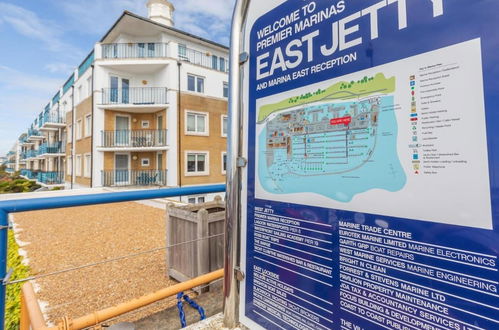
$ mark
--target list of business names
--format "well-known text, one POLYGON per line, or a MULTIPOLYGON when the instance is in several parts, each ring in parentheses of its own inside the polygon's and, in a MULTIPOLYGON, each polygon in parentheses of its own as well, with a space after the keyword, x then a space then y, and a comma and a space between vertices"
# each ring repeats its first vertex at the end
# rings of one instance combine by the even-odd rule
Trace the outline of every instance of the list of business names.
POLYGON ((449 246, 433 244, 416 239, 416 233, 391 228, 387 225, 381 226, 336 219, 334 225, 318 219, 301 218, 292 212, 276 209, 272 205, 254 206, 252 239, 253 243, 251 274, 252 282, 251 290, 253 312, 270 326, 299 329, 368 329, 374 325, 383 328, 404 330, 415 329, 489 329, 491 325, 499 325, 497 314, 499 302, 497 275, 497 256, 465 250, 449 246))
POLYGON ((342 310, 385 328, 396 329, 482 329, 475 324, 477 318, 486 321, 497 322, 497 302, 498 292, 496 256, 466 251, 449 247, 425 243, 414 239, 411 232, 390 229, 345 221, 339 221, 339 229, 340 304, 342 310), (489 304, 495 300, 496 304, 489 304))
POLYGON ((253 234, 254 246, 253 289, 253 304, 255 308, 255 313, 272 323, 277 323, 280 327, 302 329, 329 329, 333 327, 332 299, 328 299, 328 293, 332 292, 333 271, 332 266, 332 225, 321 223, 280 215, 271 207, 254 207, 254 230, 253 234))

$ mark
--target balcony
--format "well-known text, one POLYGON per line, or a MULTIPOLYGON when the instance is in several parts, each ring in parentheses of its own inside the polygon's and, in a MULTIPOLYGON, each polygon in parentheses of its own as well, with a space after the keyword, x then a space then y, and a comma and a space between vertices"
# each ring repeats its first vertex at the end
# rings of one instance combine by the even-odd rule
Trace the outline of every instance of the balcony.
POLYGON ((29 150, 25 152, 26 156, 26 159, 35 158, 37 157, 39 153, 38 154, 38 150, 29 150))
POLYGON ((102 59, 134 59, 149 58, 163 58, 167 57, 167 51, 168 43, 113 43, 111 44, 102 44, 102 59))
POLYGON ((38 171, 27 169, 21 169, 19 174, 27 179, 34 180, 36 180, 38 176, 38 171))
POLYGON ((223 72, 228 72, 229 67, 229 63, 227 59, 192 49, 184 47, 180 47, 178 56, 179 60, 202 66, 208 68, 223 72))
POLYGON ((108 170, 106 171, 101 171, 102 185, 106 187, 127 186, 166 186, 167 170, 108 170))
POLYGON ((46 143, 41 144, 38 151, 38 155, 40 156, 45 155, 49 156, 52 155, 56 156, 62 154, 66 153, 65 152, 63 145, 61 142, 57 142, 52 144, 46 143))
POLYGON ((127 107, 138 107, 160 105, 167 105, 167 88, 161 87, 131 87, 129 88, 106 88, 102 89, 102 105, 117 105, 127 107))
POLYGON ((42 127, 39 129, 52 129, 62 127, 66 126, 65 125, 63 117, 61 116, 57 113, 45 113, 43 117, 42 127))
POLYGON ((64 183, 64 174, 65 173, 61 172, 49 171, 51 172, 38 172, 36 178, 37 182, 41 183, 45 185, 60 185, 64 183))
POLYGON ((29 129, 27 134, 28 138, 27 140, 30 141, 36 140, 43 139, 43 136, 41 132, 35 129, 29 129))
POLYGON ((167 130, 116 130, 112 131, 101 131, 101 148, 112 148, 129 149, 140 148, 141 151, 145 148, 154 149, 164 149, 167 145, 167 130))

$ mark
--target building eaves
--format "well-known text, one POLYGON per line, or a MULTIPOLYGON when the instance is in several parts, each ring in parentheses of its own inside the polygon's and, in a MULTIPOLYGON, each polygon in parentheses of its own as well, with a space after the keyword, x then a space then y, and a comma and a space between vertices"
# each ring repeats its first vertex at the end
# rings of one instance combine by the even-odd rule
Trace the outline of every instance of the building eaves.
POLYGON ((159 23, 126 10, 123 13, 106 33, 101 39, 100 42, 103 42, 106 38, 113 30, 123 18, 127 15, 140 20, 156 25, 160 27, 171 31, 175 33, 181 34, 201 41, 227 50, 229 49, 228 47, 219 43, 197 36, 181 30, 159 23))

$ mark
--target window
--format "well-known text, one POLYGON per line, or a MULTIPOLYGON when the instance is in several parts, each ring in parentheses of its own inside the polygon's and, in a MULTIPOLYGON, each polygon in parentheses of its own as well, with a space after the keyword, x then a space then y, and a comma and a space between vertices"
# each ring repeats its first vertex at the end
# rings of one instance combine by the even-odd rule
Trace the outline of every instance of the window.
POLYGON ((197 76, 189 74, 188 77, 188 90, 191 91, 200 93, 204 93, 204 78, 202 77, 197 76))
POLYGON ((214 55, 212 57, 212 69, 217 70, 218 68, 218 57, 214 55))
POLYGON ((92 115, 87 115, 85 118, 85 137, 91 136, 92 132, 92 115))
POLYGON ((81 174, 82 160, 81 155, 76 155, 75 171, 75 175, 77 176, 81 176, 81 174))
POLYGON ((224 82, 223 85, 223 97, 228 98, 229 94, 229 87, 227 82, 224 82))
POLYGON ((67 168, 67 175, 72 175, 72 158, 70 155, 67 159, 67 164, 66 162, 67 168))
POLYGON ((220 57, 220 65, 219 70, 223 72, 227 71, 226 70, 225 65, 226 67, 226 62, 224 58, 222 57, 220 57))
POLYGON ((227 164, 227 154, 226 152, 222 152, 221 161, 222 174, 226 174, 227 164))
POLYGON ((68 142, 71 143, 72 143, 72 139, 73 135, 72 125, 70 125, 72 124, 68 125, 68 142))
POLYGON ((77 102, 81 102, 83 99, 83 85, 80 85, 78 88, 77 93, 78 91, 77 98, 78 99, 77 102))
POLYGON ((141 123, 141 128, 146 128, 146 129, 150 127, 150 123, 149 120, 142 120, 141 123))
POLYGON ((209 130, 208 127, 208 114, 206 113, 200 112, 186 111, 186 134, 195 135, 208 135, 209 130))
POLYGON ((91 155, 89 154, 85 154, 84 157, 84 176, 88 178, 91 177, 91 155))
POLYGON ((150 166, 150 159, 148 158, 142 158, 141 161, 141 165, 142 167, 146 167, 150 166))
POLYGON ((76 133, 76 139, 81 139, 82 137, 82 121, 81 119, 77 121, 76 126, 76 130, 75 135, 76 133))
POLYGON ((186 175, 209 175, 209 152, 186 152, 186 175))
POLYGON ((227 115, 222 115, 221 118, 221 136, 223 137, 227 137, 227 133, 228 117, 227 115))
POLYGON ((205 201, 205 197, 203 196, 199 196, 197 197, 190 197, 188 198, 188 202, 189 204, 204 203, 205 201))
POLYGON ((186 60, 187 60, 187 50, 186 45, 182 44, 178 44, 178 53, 179 59, 186 60))
POLYGON ((88 96, 92 95, 92 76, 91 76, 87 78, 87 94, 88 96))

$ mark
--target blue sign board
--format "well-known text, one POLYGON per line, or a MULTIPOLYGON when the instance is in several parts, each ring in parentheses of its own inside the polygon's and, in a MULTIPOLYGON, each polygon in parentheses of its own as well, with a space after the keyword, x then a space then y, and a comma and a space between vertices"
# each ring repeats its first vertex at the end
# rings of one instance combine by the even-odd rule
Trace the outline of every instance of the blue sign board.
POLYGON ((250 57, 243 83, 247 109, 245 154, 249 162, 244 176, 243 243, 242 264, 246 276, 241 289, 241 319, 247 326, 274 329, 499 329, 499 306, 497 260, 499 248, 499 36, 499 1, 413 0, 289 0, 260 3, 250 2, 245 45, 250 57))

